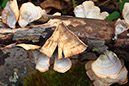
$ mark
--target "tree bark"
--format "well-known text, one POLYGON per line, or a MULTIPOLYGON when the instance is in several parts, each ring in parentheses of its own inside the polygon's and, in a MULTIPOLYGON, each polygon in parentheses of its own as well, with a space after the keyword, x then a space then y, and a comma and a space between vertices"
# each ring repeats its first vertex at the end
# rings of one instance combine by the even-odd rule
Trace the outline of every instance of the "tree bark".
MULTIPOLYGON (((15 34, 19 31, 30 31, 28 30, 32 29, 31 32, 33 29, 37 29, 38 32, 43 32, 39 34, 41 35, 44 34, 44 33, 49 35, 50 37, 51 32, 53 32, 55 28, 58 24, 62 22, 74 33, 84 42, 87 43, 88 38, 89 39, 96 40, 96 39, 100 40, 104 40, 106 44, 111 44, 116 46, 114 47, 119 47, 123 48, 129 45, 129 37, 127 35, 128 31, 126 31, 118 36, 118 39, 115 41, 112 40, 112 39, 114 36, 115 29, 114 26, 115 22, 111 21, 102 20, 90 19, 84 18, 80 18, 61 16, 52 16, 48 22, 44 24, 36 25, 32 25, 28 26, 25 28, 18 28, 14 29, 6 28, 0 28, 0 34, 5 34, 9 33, 10 34, 14 34, 15 36, 12 37, 16 37, 16 35, 15 34)), ((27 35, 26 33, 26 36, 22 36, 22 34, 20 37, 18 36, 16 41, 20 40, 21 39, 22 39, 22 41, 23 43, 25 38, 26 40, 27 35), (19 38, 21 38, 19 40, 18 38, 19 38)), ((30 40, 35 39, 35 36, 33 36, 30 40)), ((49 38, 47 37, 49 36, 45 36, 42 38, 46 39, 46 37, 49 38)), ((0 43, 2 43, 1 41, 0 39, 0 43)), ((39 40, 40 42, 40 39, 39 40)))

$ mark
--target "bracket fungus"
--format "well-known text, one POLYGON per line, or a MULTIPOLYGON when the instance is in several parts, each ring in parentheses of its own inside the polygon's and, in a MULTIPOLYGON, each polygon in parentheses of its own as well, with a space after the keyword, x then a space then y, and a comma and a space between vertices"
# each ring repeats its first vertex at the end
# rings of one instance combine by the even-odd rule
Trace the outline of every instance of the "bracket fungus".
POLYGON ((42 16, 43 12, 41 8, 38 6, 36 6, 30 2, 29 2, 22 4, 22 5, 20 9, 20 14, 19 21, 18 22, 21 27, 24 27, 28 24, 38 19, 42 16))
POLYGON ((107 51, 103 54, 105 55, 100 55, 98 59, 94 61, 90 61, 86 63, 85 67, 87 71, 88 72, 86 72, 90 79, 94 81, 93 84, 96 86, 109 86, 114 83, 124 84, 128 81, 127 76, 128 71, 127 70, 125 66, 124 67, 124 62, 123 60, 119 60, 119 59, 116 55, 116 54, 110 51, 107 51))
POLYGON ((90 1, 86 1, 84 2, 80 5, 75 7, 74 12, 75 16, 77 17, 88 18, 97 19, 104 20, 109 14, 106 12, 104 12, 100 13, 100 8, 94 5, 94 2, 90 1))
MULTIPOLYGON (((31 62, 36 64, 36 67, 35 68, 41 72, 44 72, 49 70, 50 62, 50 57, 48 57, 44 55, 38 50, 40 47, 40 46, 29 44, 17 44, 17 46, 24 48, 26 51, 27 49, 27 54, 29 58, 31 62), (34 59, 34 61, 33 61, 30 59, 34 59)), ((72 65, 72 63, 70 59, 69 58, 65 58, 63 57, 62 59, 58 59, 58 55, 56 52, 53 56, 54 60, 54 65, 53 69, 58 72, 63 73, 64 73, 70 69, 72 65)))
POLYGON ((87 47, 87 45, 86 45, 72 32, 62 23, 60 23, 55 30, 51 37, 48 39, 40 50, 40 52, 44 54, 49 57, 53 57, 52 56, 58 44, 58 59, 62 59, 62 55, 63 53, 65 58, 66 58, 70 57, 74 55, 76 55, 84 51, 87 47))
POLYGON ((17 0, 13 0, 13 1, 8 2, 10 1, 8 1, 3 11, 2 12, 2 22, 6 24, 11 28, 15 28, 15 25, 18 20, 19 16, 19 11, 17 3, 17 0))
POLYGON ((118 19, 115 24, 115 35, 113 39, 114 40, 116 40, 118 35, 121 33, 122 33, 127 30, 129 29, 129 9, 128 11, 129 7, 129 3, 126 3, 125 2, 124 7, 122 11, 122 13, 124 20, 118 19))
POLYGON ((118 19, 115 24, 115 35, 113 39, 114 40, 116 40, 118 35, 122 33, 127 30, 128 30, 128 26, 126 22, 124 20, 118 19))
POLYGON ((63 57, 62 59, 58 59, 58 55, 56 54, 54 54, 54 58, 55 58, 54 62, 54 66, 53 69, 58 72, 63 73, 64 73, 70 69, 72 65, 72 63, 70 59, 69 58, 65 58, 63 57))
POLYGON ((15 46, 18 46, 24 48, 26 50, 33 50, 41 48, 40 47, 40 46, 29 44, 18 44, 15 46))
POLYGON ((129 25, 129 3, 125 3, 124 6, 122 13, 124 19, 127 24, 129 25))

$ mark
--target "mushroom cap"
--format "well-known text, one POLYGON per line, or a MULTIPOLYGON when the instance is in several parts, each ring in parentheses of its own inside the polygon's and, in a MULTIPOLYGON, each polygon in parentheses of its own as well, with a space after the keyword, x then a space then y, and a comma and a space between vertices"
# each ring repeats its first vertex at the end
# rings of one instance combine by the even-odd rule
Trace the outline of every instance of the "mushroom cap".
POLYGON ((93 61, 90 61, 86 63, 85 67, 87 71, 86 72, 86 73, 93 82, 94 85, 97 86, 109 86, 114 83, 117 83, 121 85, 127 83, 128 80, 127 75, 128 72, 125 66, 124 65, 124 61, 122 60, 121 59, 122 67, 120 71, 120 72, 116 78, 112 78, 108 77, 104 78, 100 77, 94 73, 94 71, 92 69, 92 65, 93 61))
POLYGON ((105 55, 100 55, 98 59, 92 63, 92 68, 94 73, 99 77, 106 78, 106 77, 115 78, 118 76, 122 67, 122 65, 119 59, 116 55, 116 54, 110 51, 107 51, 103 54, 105 55))
POLYGON ((11 28, 15 28, 15 25, 18 20, 19 16, 19 11, 17 3, 17 1, 15 0, 11 1, 10 2, 8 1, 3 11, 2 12, 2 22, 3 22, 9 26, 11 28))
POLYGON ((44 72, 48 70, 49 70, 50 62, 50 58, 46 56, 44 56, 44 55, 40 53, 38 56, 38 59, 36 65, 36 69, 40 71, 40 72, 44 72))
POLYGON ((78 5, 80 6, 76 6, 74 10, 74 13, 76 17, 78 17, 85 18, 84 11, 83 12, 84 8, 82 5, 78 5))
POLYGON ((127 24, 129 25, 129 3, 125 3, 124 6, 122 13, 124 19, 127 24))
POLYGON ((32 50, 40 48, 40 46, 29 44, 17 44, 17 46, 19 46, 25 49, 26 50, 32 50))
POLYGON ((118 19, 115 24, 115 35, 117 35, 127 30, 128 30, 128 25, 124 20, 118 19))
POLYGON ((58 44, 58 59, 62 59, 62 53, 64 53, 65 58, 72 57, 70 56, 76 55, 84 51, 87 47, 87 45, 86 45, 72 32, 62 23, 60 23, 57 27, 52 35, 46 42, 41 49, 40 52, 48 56, 49 57, 51 57, 53 54, 58 44))
POLYGON ((36 6, 30 2, 29 2, 22 4, 22 5, 20 9, 20 14, 19 21, 18 22, 21 27, 25 27, 26 25, 40 18, 44 12, 43 11, 39 6, 36 6))
POLYGON ((55 55, 54 67, 53 68, 54 70, 61 73, 65 73, 67 71, 71 68, 72 64, 71 60, 68 58, 66 58, 58 59, 58 55, 55 55))
POLYGON ((88 18, 97 19, 103 20, 109 15, 107 14, 109 13, 105 12, 100 13, 100 8, 94 5, 95 4, 91 1, 86 1, 84 2, 80 5, 76 7, 75 6, 74 13, 76 17, 88 18))

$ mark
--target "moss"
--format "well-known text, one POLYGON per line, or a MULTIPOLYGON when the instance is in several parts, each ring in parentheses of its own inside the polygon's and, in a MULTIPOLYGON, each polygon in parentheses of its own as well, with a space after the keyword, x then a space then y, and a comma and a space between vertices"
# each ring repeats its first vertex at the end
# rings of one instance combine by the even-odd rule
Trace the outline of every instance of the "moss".
POLYGON ((76 62, 69 71, 63 74, 61 73, 59 73, 53 70, 45 72, 46 73, 42 73, 36 70, 36 71, 31 73, 26 77, 24 79, 24 86, 90 86, 91 81, 90 80, 86 74, 85 68, 84 68, 85 66, 86 65, 79 62, 76 62))
POLYGON ((24 83, 23 81, 24 86, 46 86, 45 83, 44 79, 41 72, 40 72, 36 70, 36 71, 31 73, 26 77, 24 77, 24 83))
POLYGON ((7 84, 0 82, 0 86, 9 86, 7 84))

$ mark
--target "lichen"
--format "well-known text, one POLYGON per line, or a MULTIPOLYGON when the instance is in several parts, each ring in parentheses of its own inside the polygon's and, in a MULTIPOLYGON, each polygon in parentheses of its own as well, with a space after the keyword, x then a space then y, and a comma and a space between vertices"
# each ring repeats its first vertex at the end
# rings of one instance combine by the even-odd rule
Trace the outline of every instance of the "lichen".
POLYGON ((14 71, 14 75, 9 78, 9 81, 12 82, 16 83, 18 78, 19 78, 16 71, 15 73, 14 71))
POLYGON ((0 82, 0 86, 9 86, 7 84, 0 82))
POLYGON ((86 65, 79 62, 76 62, 72 67, 70 70, 65 73, 59 73, 53 70, 50 70, 46 72, 42 73, 37 70, 36 71, 31 73, 26 77, 24 79, 24 86, 91 86, 92 81, 91 83, 91 81, 86 74, 85 66, 86 65))

